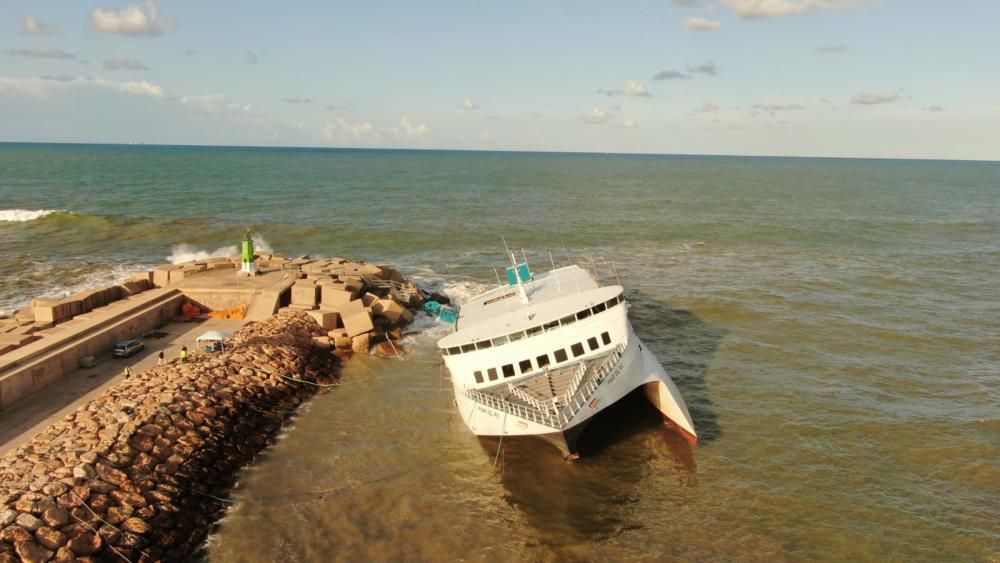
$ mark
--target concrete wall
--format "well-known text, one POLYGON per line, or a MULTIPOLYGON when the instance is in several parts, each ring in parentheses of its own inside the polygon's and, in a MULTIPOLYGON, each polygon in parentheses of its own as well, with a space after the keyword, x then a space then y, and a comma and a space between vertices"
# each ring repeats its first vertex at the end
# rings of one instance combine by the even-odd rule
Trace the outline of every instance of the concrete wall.
POLYGON ((243 305, 249 305, 254 297, 255 289, 213 289, 209 288, 199 289, 181 288, 188 300, 200 306, 203 310, 216 311, 228 311, 236 309, 243 305))
POLYGON ((109 353, 115 343, 121 340, 138 337, 143 333, 160 326, 179 314, 184 297, 177 289, 160 289, 146 292, 104 308, 100 308, 43 332, 44 338, 0 357, 0 409, 23 397, 34 393, 79 368, 80 358, 88 355, 99 356, 109 353))

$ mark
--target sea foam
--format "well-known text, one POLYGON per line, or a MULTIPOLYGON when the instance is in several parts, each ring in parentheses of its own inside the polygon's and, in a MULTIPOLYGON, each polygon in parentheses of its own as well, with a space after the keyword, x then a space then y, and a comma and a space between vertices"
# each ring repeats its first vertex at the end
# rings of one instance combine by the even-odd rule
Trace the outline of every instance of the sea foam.
MULTIPOLYGON (((175 264, 196 260, 202 260, 214 257, 222 257, 237 256, 241 253, 238 245, 232 245, 218 248, 214 250, 204 250, 190 244, 180 244, 172 247, 171 252, 167 259, 170 263, 175 264)), ((252 238, 254 245, 256 251, 271 252, 273 247, 262 237, 255 234, 252 238)))
POLYGON ((41 218, 51 214, 60 212, 63 210, 52 210, 48 209, 36 210, 14 209, 0 210, 0 222, 26 222, 41 218))

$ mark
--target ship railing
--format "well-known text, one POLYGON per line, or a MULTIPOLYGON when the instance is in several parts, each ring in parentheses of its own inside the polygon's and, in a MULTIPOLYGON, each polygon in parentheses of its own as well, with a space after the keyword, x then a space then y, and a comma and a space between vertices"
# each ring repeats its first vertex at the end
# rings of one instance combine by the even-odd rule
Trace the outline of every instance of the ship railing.
POLYGON ((619 361, 624 353, 627 344, 618 344, 605 360, 588 370, 592 374, 574 394, 565 398, 565 406, 560 414, 567 420, 572 420, 584 406, 588 405, 598 388, 604 383, 613 381, 621 371, 621 366, 619 361))
POLYGON ((553 428, 563 428, 587 405, 602 384, 613 381, 621 371, 620 360, 626 348, 626 344, 618 344, 606 358, 598 364, 594 364, 588 369, 585 363, 581 365, 581 370, 570 387, 576 387, 573 393, 565 393, 545 401, 540 401, 513 385, 508 383, 508 389, 516 398, 527 404, 510 401, 499 395, 474 389, 465 389, 466 395, 474 401, 503 412, 553 428))
POLYGON ((568 421, 561 413, 547 411, 505 400, 504 398, 490 393, 481 392, 474 389, 468 389, 464 391, 468 397, 476 402, 500 411, 553 428, 562 428, 568 421))

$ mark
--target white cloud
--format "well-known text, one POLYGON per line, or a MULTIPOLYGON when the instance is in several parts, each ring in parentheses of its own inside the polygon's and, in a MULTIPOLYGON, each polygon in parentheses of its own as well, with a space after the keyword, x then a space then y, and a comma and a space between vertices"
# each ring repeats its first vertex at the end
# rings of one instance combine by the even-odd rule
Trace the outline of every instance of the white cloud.
POLYGON ((28 15, 23 17, 22 24, 22 33, 26 35, 51 35, 57 33, 57 28, 52 25, 40 22, 35 16, 28 15))
POLYGON ((136 59, 128 59, 121 57, 111 57, 103 61, 102 65, 105 70, 111 71, 123 69, 128 70, 148 70, 148 68, 140 61, 136 59))
POLYGON ((712 102, 704 102, 701 107, 695 110, 694 109, 695 113, 713 113, 718 111, 722 108, 719 105, 712 102))
POLYGON ((470 98, 467 98, 462 101, 461 108, 467 110, 478 110, 479 106, 473 102, 470 98))
POLYGON ((836 10, 852 8, 859 4, 859 0, 723 0, 741 19, 754 19, 803 14, 820 10, 836 10))
POLYGON ((301 97, 286 97, 281 100, 282 102, 292 104, 308 104, 312 102, 309 98, 301 97))
POLYGON ((164 91, 163 87, 146 81, 122 82, 118 87, 120 91, 134 94, 151 96, 156 97, 164 97, 164 91))
POLYGON ((10 56, 18 56, 38 58, 69 59, 75 58, 75 55, 58 48, 12 48, 7 51, 10 56))
POLYGON ((788 111, 804 109, 804 106, 795 103, 781 102, 771 102, 769 103, 762 103, 754 104, 751 108, 764 111, 788 111))
POLYGON ((94 29, 99 32, 133 36, 146 35, 156 36, 178 28, 175 18, 162 18, 158 4, 155 0, 145 0, 146 11, 136 5, 131 5, 119 10, 105 10, 98 7, 91 10, 91 23, 94 29))
POLYGON ((650 95, 645 85, 637 80, 629 80, 625 82, 625 93, 630 96, 634 96, 645 97, 650 95))
POLYGON ((399 124, 400 127, 405 136, 411 139, 415 139, 422 140, 426 139, 429 134, 429 129, 426 124, 422 123, 418 125, 413 125, 411 124, 408 116, 404 116, 401 120, 399 124))
POLYGON ((605 124, 609 116, 609 113, 597 107, 594 107, 582 116, 583 122, 591 124, 605 124))
POLYGON ((493 136, 491 132, 488 130, 483 130, 480 135, 480 140, 488 142, 493 140, 493 136))
POLYGON ((894 93, 883 94, 881 93, 862 93, 851 98, 850 103, 856 105, 873 105, 889 103, 900 99, 899 95, 894 93))
POLYGON ((323 128, 323 135, 328 141, 334 139, 336 130, 347 132, 355 139, 377 139, 379 136, 377 131, 371 123, 366 121, 355 123, 351 123, 343 118, 339 118, 335 125, 328 125, 323 128))
POLYGON ((258 56, 254 51, 247 50, 244 55, 244 59, 246 63, 252 65, 257 64, 258 60, 258 56))
POLYGON ((629 119, 625 119, 622 124, 623 129, 624 128, 631 129, 638 128, 638 123, 633 120, 629 119))
POLYGON ((681 26, 684 30, 701 32, 706 31, 715 31, 722 28, 722 22, 698 16, 693 16, 691 17, 687 17, 682 20, 681 26))
POLYGON ((931 112, 944 112, 944 108, 942 106, 938 105, 933 105, 924 108, 924 111, 931 112))

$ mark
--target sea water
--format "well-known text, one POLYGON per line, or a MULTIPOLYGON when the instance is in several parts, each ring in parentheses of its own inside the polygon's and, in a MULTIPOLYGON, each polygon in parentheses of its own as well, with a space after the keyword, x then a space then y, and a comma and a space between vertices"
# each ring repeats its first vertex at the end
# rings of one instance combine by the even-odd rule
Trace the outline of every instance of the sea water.
POLYGON ((406 359, 355 358, 345 369, 344 385, 313 399, 278 443, 240 477, 232 509, 209 540, 206 557, 211 561, 681 559, 692 560, 996 560, 1000 546, 1000 163, 780 158, 0 144, 0 311, 12 312, 40 294, 56 295, 113 282, 156 264, 215 254, 232 254, 245 227, 253 227, 259 245, 292 255, 339 256, 391 263, 421 283, 461 301, 497 282, 494 267, 505 265, 501 235, 538 271, 567 264, 611 264, 625 288, 635 329, 675 379, 703 441, 691 448, 640 400, 629 401, 598 419, 585 436, 583 459, 569 464, 542 442, 478 440, 463 427, 433 343, 449 329, 425 317, 405 342, 406 359))

